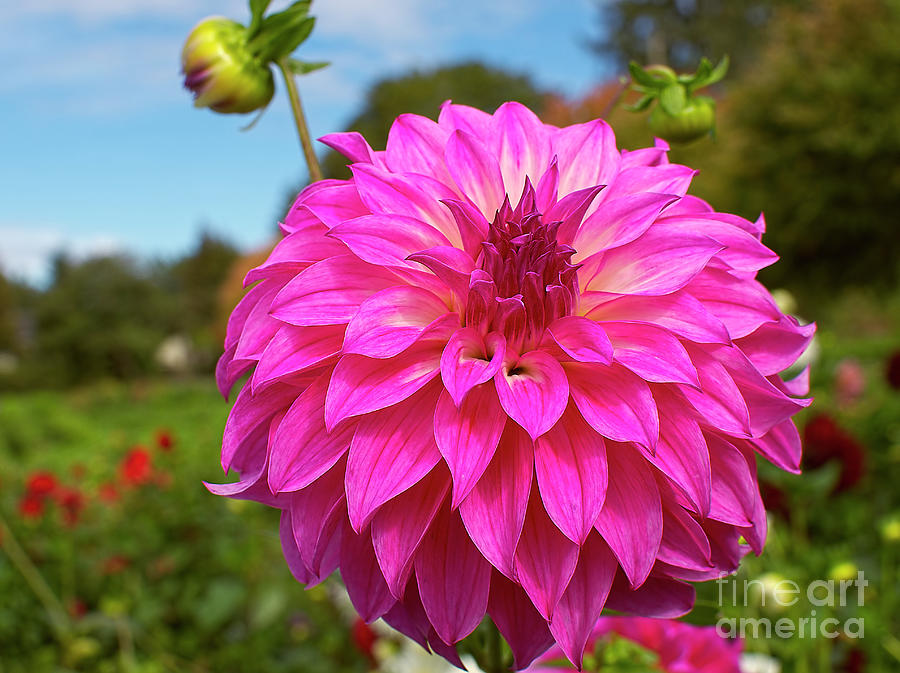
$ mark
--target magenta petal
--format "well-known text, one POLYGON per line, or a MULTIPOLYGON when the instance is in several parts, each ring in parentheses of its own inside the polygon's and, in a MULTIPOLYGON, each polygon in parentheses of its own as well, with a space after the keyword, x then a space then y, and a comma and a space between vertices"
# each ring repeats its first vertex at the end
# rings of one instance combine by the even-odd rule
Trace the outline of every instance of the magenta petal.
POLYGON ((452 645, 471 633, 480 623, 486 612, 490 587, 491 567, 470 541, 458 514, 444 507, 439 513, 416 554, 415 567, 418 587, 424 608, 439 637, 446 643, 452 645))
POLYGON ((793 421, 786 420, 775 426, 764 435, 751 441, 757 452, 773 464, 782 469, 796 474, 800 474, 800 462, 802 450, 799 433, 793 421))
POLYGON ((431 225, 419 219, 407 216, 374 214, 345 221, 332 228, 328 235, 340 240, 358 257, 364 261, 375 265, 405 267, 414 266, 406 260, 411 254, 437 246, 449 245, 448 238, 431 225))
POLYGON ((460 405, 468 392, 474 387, 491 379, 500 370, 505 354, 505 341, 501 335, 495 333, 488 336, 487 340, 469 326, 456 331, 448 342, 441 356, 441 374, 445 387, 456 405, 460 405))
POLYGON ((659 427, 657 409, 648 385, 641 379, 619 365, 610 366, 576 363, 565 363, 565 370, 573 400, 584 418, 595 430, 605 437, 622 442, 634 441, 649 450, 654 450, 658 439, 659 427))
POLYGON ((455 131, 450 137, 445 150, 445 157, 448 168, 461 193, 470 199, 483 215, 490 217, 500 206, 506 193, 499 164, 479 139, 463 131, 455 131))
POLYGON ((583 222, 574 237, 573 246, 578 252, 573 258, 576 262, 583 260, 594 254, 629 243, 644 234, 658 217, 663 209, 678 198, 670 194, 638 193, 611 200, 605 200, 599 208, 583 222))
POLYGON ((792 316, 782 316, 778 323, 765 323, 752 333, 735 342, 760 373, 766 376, 777 374, 790 367, 809 346, 816 329, 814 324, 801 326, 792 316))
POLYGON ((374 548, 378 561, 391 592, 398 599, 402 598, 413 568, 414 554, 438 510, 444 502, 450 483, 445 470, 438 467, 414 485, 385 504, 374 516, 371 529, 374 548))
POLYGON ((379 507, 423 478, 440 461, 440 454, 435 444, 432 427, 436 391, 433 386, 414 397, 377 413, 367 415, 360 421, 350 446, 346 478, 346 489, 349 519, 355 530, 362 531, 379 507))
POLYGON ((291 325, 282 325, 268 344, 262 354, 250 382, 254 390, 279 379, 286 378, 320 365, 339 354, 344 335, 344 326, 313 326, 301 328, 291 325))
POLYGON ((805 396, 809 394, 810 388, 810 367, 807 365, 801 372, 791 379, 787 380, 781 380, 780 377, 774 376, 767 377, 773 385, 789 396, 805 396))
POLYGON ((450 132, 427 117, 413 114, 400 114, 391 126, 386 144, 385 163, 393 172, 410 172, 430 175, 445 183, 450 183, 451 179, 444 162, 443 152, 450 132))
POLYGON ((723 270, 709 268, 692 280, 685 288, 692 296, 701 301, 704 307, 724 323, 732 339, 738 339, 752 333, 765 323, 779 322, 781 314, 768 292, 761 284, 754 280, 736 278, 723 270))
POLYGON ((383 617, 384 621, 394 628, 422 646, 426 651, 430 651, 428 640, 429 633, 433 630, 421 602, 414 576, 412 576, 403 596, 402 600, 398 601, 383 617))
POLYGON ((520 356, 514 366, 504 366, 494 378, 498 396, 501 404, 509 416, 526 430, 533 439, 548 431, 557 421, 565 409, 569 394, 569 388, 566 374, 557 360, 544 351, 532 351, 520 356))
POLYGON ((500 406, 493 387, 482 385, 472 390, 458 409, 446 391, 441 394, 434 416, 434 434, 437 445, 452 474, 453 487, 452 508, 456 508, 468 495, 482 475, 493 457, 505 426, 507 417, 500 406))
POLYGON ((541 615, 549 621, 573 574, 577 563, 579 547, 564 536, 548 517, 537 490, 533 488, 521 536, 516 550, 515 559, 516 577, 541 615))
POLYGON ((330 133, 317 139, 331 148, 347 157, 353 163, 374 163, 374 154, 372 149, 362 135, 357 132, 330 133))
POLYGON ((707 440, 710 447, 710 458, 712 470, 712 480, 713 498, 709 518, 743 527, 751 525, 755 507, 756 481, 743 454, 736 448, 722 438, 709 434, 707 440))
POLYGON ((646 166, 634 167, 622 170, 616 175, 614 180, 604 193, 604 198, 609 200, 637 192, 650 192, 668 194, 683 197, 686 193, 694 176, 698 172, 688 167, 677 164, 666 164, 657 166, 646 166))
POLYGON ((332 429, 342 420, 349 417, 364 414, 396 404, 404 400, 422 388, 439 374, 441 342, 423 341, 414 344, 394 358, 378 359, 352 354, 343 356, 334 369, 329 385, 325 406, 325 426, 332 429))
POLYGON ((547 128, 531 110, 516 102, 506 102, 499 107, 492 118, 495 124, 498 159, 504 185, 512 203, 518 202, 527 177, 533 182, 536 182, 549 164, 551 157, 550 139, 547 128))
POLYGON ((673 618, 682 616, 691 610, 694 604, 695 596, 695 589, 689 584, 665 577, 651 576, 636 590, 629 587, 628 583, 622 576, 618 575, 608 596, 606 607, 633 615, 657 618, 673 618))
POLYGON ((560 176, 559 192, 565 194, 596 185, 606 185, 611 183, 619 169, 620 156, 616 147, 614 133, 605 121, 597 120, 591 122, 569 126, 558 131, 554 139, 554 150, 558 157, 560 176))
POLYGON ((616 559, 600 536, 595 533, 588 538, 582 548, 578 564, 565 592, 556 607, 550 626, 551 631, 563 652, 576 668, 581 668, 582 658, 585 646, 593 631, 604 606, 615 576, 618 565, 616 559))
POLYGON ((645 582, 656 558, 662 535, 662 513, 660 497, 652 471, 638 451, 633 447, 626 445, 607 445, 608 470, 612 477, 609 482, 605 504, 595 524, 598 531, 613 551, 627 576, 632 587, 638 587, 645 582))
POLYGON ((542 500, 550 517, 564 535, 577 544, 582 544, 590 532, 605 500, 608 479, 605 444, 602 437, 585 422, 575 407, 571 404, 558 423, 547 433, 538 439, 535 445, 535 468, 542 500))
POLYGON ((265 423, 268 428, 268 423, 277 412, 290 405, 299 389, 286 385, 274 385, 254 395, 249 386, 242 389, 238 395, 226 421, 223 439, 221 462, 224 471, 227 472, 243 440, 265 423))
POLYGON ((514 555, 521 534, 531 488, 534 462, 532 444, 527 435, 515 425, 508 423, 491 462, 472 491, 460 505, 460 514, 470 537, 486 559, 508 577, 514 577, 514 555))
POLYGON ((340 180, 323 180, 310 185, 302 192, 293 206, 294 210, 310 212, 318 219, 329 228, 342 221, 367 214, 367 210, 359 197, 357 187, 351 182, 340 180))
POLYGON ((527 595, 520 586, 510 581, 497 572, 492 574, 488 611, 493 621, 513 652, 515 670, 520 670, 525 668, 553 644, 553 639, 546 622, 536 610, 527 595))
POLYGON ((778 257, 775 253, 761 243, 756 236, 735 225, 720 218, 718 213, 711 213, 707 216, 668 217, 664 220, 667 226, 683 231, 690 231, 708 236, 725 246, 715 259, 721 266, 752 275, 777 261, 778 257))
POLYGON ((290 501, 293 534, 302 559, 308 568, 317 576, 320 572, 323 558, 327 550, 327 545, 332 534, 346 514, 344 503, 344 484, 345 463, 341 462, 303 490, 291 494, 290 501))
POLYGON ((353 606, 365 622, 370 623, 388 612, 396 602, 385 581, 377 562, 370 537, 367 533, 358 536, 345 524, 342 542, 340 561, 341 575, 353 606))
POLYGON ((342 255, 327 259, 310 266, 285 285, 272 302, 271 313, 278 320, 299 326, 339 324, 348 322, 365 299, 379 290, 399 284, 399 278, 385 269, 365 263, 352 255, 342 255))
POLYGON ((308 584, 314 581, 314 575, 306 566, 301 557, 292 532, 292 518, 290 510, 283 510, 280 517, 279 534, 283 553, 289 569, 294 578, 299 582, 303 584, 308 584))
POLYGON ((711 548, 703 528, 686 509, 679 504, 677 495, 665 477, 659 476, 658 482, 663 500, 663 533, 658 556, 659 560, 679 567, 700 570, 707 570, 711 568, 711 548))
POLYGON ((647 381, 662 383, 681 383, 699 388, 700 384, 696 370, 687 352, 678 339, 673 336, 665 329, 653 326, 623 322, 607 322, 600 327, 606 331, 613 347, 613 359, 647 381))
POLYGON ((455 247, 443 246, 438 246, 411 254, 408 258, 410 262, 414 262, 423 266, 435 276, 438 281, 452 293, 459 304, 464 306, 469 287, 470 274, 474 268, 474 262, 468 253, 455 247))
POLYGON ((325 429, 324 412, 329 375, 326 371, 293 401, 271 442, 271 455, 268 476, 269 485, 273 493, 299 490, 306 487, 330 469, 348 450, 356 425, 348 423, 329 432, 325 429))
POLYGON ((706 350, 688 345, 688 350, 699 376, 700 390, 686 386, 679 386, 680 391, 688 401, 701 415, 705 423, 718 430, 737 436, 749 437, 751 431, 749 410, 740 389, 726 368, 706 350))
POLYGON ((612 362, 613 347, 604 329, 594 321, 580 316, 564 316, 556 320, 548 326, 548 330, 554 341, 568 355, 579 362, 591 362, 608 364, 612 362))
POLYGON ((446 317, 447 326, 458 325, 458 317, 448 313, 447 304, 428 290, 404 285, 382 290, 365 300, 347 327, 342 349, 345 354, 353 353, 376 358, 388 358, 396 356, 414 343, 430 325, 446 317))

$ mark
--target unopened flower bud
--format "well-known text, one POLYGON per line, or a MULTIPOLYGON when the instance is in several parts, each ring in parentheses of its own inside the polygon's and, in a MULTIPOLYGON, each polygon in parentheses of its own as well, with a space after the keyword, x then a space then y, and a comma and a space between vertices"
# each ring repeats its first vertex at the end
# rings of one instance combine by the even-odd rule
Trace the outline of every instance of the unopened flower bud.
POLYGON ((688 99, 681 110, 674 114, 669 114, 660 104, 654 108, 649 117, 649 126, 653 134, 666 140, 676 143, 688 143, 703 137, 713 131, 715 124, 715 106, 713 101, 706 97, 699 96, 688 99))
POLYGON ((195 94, 195 107, 208 107, 219 113, 248 113, 264 107, 270 102, 274 94, 274 81, 270 68, 252 53, 247 42, 247 30, 243 25, 223 17, 208 17, 199 23, 189 34, 182 52, 182 69, 185 76, 184 86, 195 94))

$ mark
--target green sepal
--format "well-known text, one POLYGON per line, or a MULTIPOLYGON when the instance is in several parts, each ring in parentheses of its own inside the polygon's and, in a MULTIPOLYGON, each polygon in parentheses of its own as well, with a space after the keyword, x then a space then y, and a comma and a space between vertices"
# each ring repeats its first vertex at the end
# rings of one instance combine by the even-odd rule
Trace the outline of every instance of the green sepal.
POLYGON ((730 61, 726 54, 717 65, 713 69, 707 58, 702 59, 701 64, 697 72, 689 86, 690 91, 697 90, 718 82, 725 76, 728 70, 730 61))
POLYGON ((660 78, 654 76, 649 73, 636 62, 631 60, 628 67, 633 81, 637 84, 652 90, 658 90, 664 87, 668 82, 660 78))
POLYGON ((652 103, 656 96, 652 95, 645 95, 633 104, 627 104, 623 105, 624 109, 634 112, 640 112, 646 110, 652 103))
POLYGON ((261 25, 265 11, 271 3, 271 0, 249 0, 249 8, 251 16, 251 22, 248 29, 248 36, 252 38, 259 29, 261 25))
POLYGON ((304 75, 326 67, 330 65, 330 62, 325 61, 321 62, 307 62, 292 58, 287 60, 287 66, 290 71, 297 75, 304 75))
POLYGON ((308 38, 315 24, 315 18, 308 15, 311 0, 300 0, 281 12, 271 14, 263 19, 258 32, 250 41, 250 47, 264 63, 277 61, 291 54, 303 42, 308 38))
POLYGON ((678 114, 684 109, 687 99, 686 91, 683 85, 675 83, 668 86, 663 89, 659 96, 660 105, 667 113, 674 116, 678 114))

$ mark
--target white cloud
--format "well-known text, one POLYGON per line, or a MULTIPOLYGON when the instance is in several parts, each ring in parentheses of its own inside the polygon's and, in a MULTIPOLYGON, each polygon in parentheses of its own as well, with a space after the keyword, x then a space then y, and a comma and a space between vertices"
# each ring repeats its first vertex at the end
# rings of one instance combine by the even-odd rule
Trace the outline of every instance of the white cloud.
POLYGON ((0 269, 10 277, 22 279, 37 285, 41 285, 49 281, 50 265, 53 256, 61 252, 74 259, 83 259, 122 251, 123 247, 116 238, 103 234, 95 234, 82 237, 74 237, 63 233, 57 228, 48 226, 0 225, 0 269))

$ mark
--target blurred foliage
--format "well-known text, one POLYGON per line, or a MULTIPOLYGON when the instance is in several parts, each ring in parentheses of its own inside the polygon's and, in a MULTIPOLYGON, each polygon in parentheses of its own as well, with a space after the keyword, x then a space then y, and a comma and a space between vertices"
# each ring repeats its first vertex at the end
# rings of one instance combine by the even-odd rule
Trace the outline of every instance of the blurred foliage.
POLYGON ((14 289, 1 272, 0 275, 0 352, 5 352, 12 353, 18 351, 18 338, 16 324, 17 307, 15 302, 14 289))
MULTIPOLYGON (((535 110, 542 109, 545 96, 526 75, 512 73, 475 62, 470 62, 424 71, 417 71, 397 77, 387 78, 373 85, 367 94, 365 107, 347 126, 345 130, 360 132, 374 149, 384 149, 390 127, 396 117, 404 113, 413 113, 436 119, 442 103, 447 100, 492 112, 505 101, 518 101, 535 110)), ((346 178, 350 175, 345 166, 347 158, 330 151, 322 163, 326 177, 346 178)))
POLYGON ((291 575, 282 558, 276 512, 258 505, 211 496, 200 480, 225 481, 208 459, 218 451, 227 408, 211 384, 141 384, 102 383, 68 392, 33 392, 4 398, 0 410, 0 515, 63 609, 63 632, 55 635, 46 609, 9 558, 10 539, 0 541, 0 666, 5 673, 46 673, 65 671, 145 673, 231 671, 362 673, 368 667, 350 642, 349 627, 325 586, 304 591, 291 575), (26 507, 27 500, 42 502, 40 507, 26 507))
POLYGON ((622 69, 631 59, 646 64, 665 64, 678 70, 691 70, 703 56, 716 62, 728 54, 732 59, 732 75, 754 68, 756 52, 769 38, 766 29, 775 9, 782 6, 800 5, 809 0, 612 0, 596 0, 601 35, 590 45, 601 57, 614 59, 622 69))

